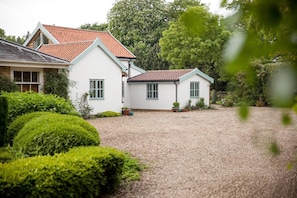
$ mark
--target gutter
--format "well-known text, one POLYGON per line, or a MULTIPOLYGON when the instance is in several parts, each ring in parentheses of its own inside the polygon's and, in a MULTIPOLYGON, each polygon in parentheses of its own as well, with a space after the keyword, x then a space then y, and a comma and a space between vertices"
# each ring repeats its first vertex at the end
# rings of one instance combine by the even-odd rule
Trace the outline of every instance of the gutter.
POLYGON ((174 81, 175 87, 175 102, 179 102, 177 100, 178 95, 178 91, 177 82, 179 81, 174 81))

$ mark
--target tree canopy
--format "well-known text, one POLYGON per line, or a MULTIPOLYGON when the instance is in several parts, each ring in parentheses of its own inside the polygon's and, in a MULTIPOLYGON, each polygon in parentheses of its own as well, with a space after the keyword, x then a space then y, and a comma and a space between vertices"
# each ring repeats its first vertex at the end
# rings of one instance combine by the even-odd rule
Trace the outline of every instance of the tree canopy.
POLYGON ((167 27, 165 7, 165 0, 118 0, 114 5, 110 11, 108 17, 109 29, 112 34, 137 56, 136 64, 140 66, 145 69, 162 69, 167 67, 167 63, 162 60, 157 56, 155 55, 159 50, 158 41, 161 36, 162 31, 167 27))
POLYGON ((81 24, 80 29, 86 29, 98 31, 106 31, 108 28, 108 24, 106 23, 99 24, 97 23, 89 24, 91 23, 87 23, 82 25, 81 24))
POLYGON ((179 18, 178 21, 170 23, 169 29, 163 32, 163 36, 160 40, 161 51, 160 56, 171 63, 171 69, 198 68, 204 72, 215 78, 216 82, 220 77, 221 69, 223 65, 221 55, 224 49, 224 45, 228 39, 231 33, 226 28, 224 25, 220 24, 220 20, 219 16, 210 13, 206 6, 197 6, 193 7, 189 7, 179 18))
POLYGON ((22 37, 18 36, 19 37, 8 35, 6 35, 5 30, 4 30, 0 28, 0 38, 3 39, 14 42, 21 44, 23 44, 28 37, 29 37, 30 33, 28 31, 27 34, 22 37))

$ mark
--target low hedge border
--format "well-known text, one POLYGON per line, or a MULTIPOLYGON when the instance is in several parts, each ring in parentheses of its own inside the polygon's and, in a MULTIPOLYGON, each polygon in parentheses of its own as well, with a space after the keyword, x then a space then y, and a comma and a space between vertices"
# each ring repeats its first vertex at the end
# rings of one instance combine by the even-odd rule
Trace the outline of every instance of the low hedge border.
POLYGON ((23 154, 24 156, 47 155, 54 155, 55 153, 66 152, 71 148, 77 146, 97 146, 100 144, 100 140, 99 135, 96 129, 89 123, 83 119, 79 117, 67 115, 58 114, 54 113, 47 113, 47 114, 31 120, 22 128, 14 139, 13 144, 13 150, 17 153, 23 154))
POLYGON ((37 118, 41 116, 46 115, 49 113, 47 112, 34 112, 32 113, 28 113, 21 116, 18 116, 9 126, 7 130, 7 132, 5 136, 5 144, 8 145, 8 144, 11 145, 13 144, 13 139, 24 126, 24 125, 30 121, 35 118, 37 118))
POLYGON ((112 192, 120 185, 122 171, 124 162, 124 154, 116 149, 99 147, 77 147, 72 149, 68 153, 56 154, 53 156, 39 156, 28 158, 19 159, 5 164, 0 164, 0 197, 92 197, 112 192))

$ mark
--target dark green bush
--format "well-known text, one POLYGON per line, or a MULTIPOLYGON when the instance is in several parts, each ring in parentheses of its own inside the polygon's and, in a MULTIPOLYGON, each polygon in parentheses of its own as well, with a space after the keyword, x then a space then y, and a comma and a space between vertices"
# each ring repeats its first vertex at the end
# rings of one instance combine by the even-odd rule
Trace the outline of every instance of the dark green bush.
POLYGON ((6 97, 2 96, 0 96, 0 147, 4 145, 4 138, 6 133, 8 112, 8 102, 6 97))
POLYGON ((46 94, 53 94, 57 95, 66 99, 68 99, 68 91, 69 81, 67 72, 65 69, 62 69, 58 70, 51 70, 46 72, 45 75, 46 82, 44 84, 44 90, 46 94))
POLYGON ((7 76, 0 75, 0 92, 2 91, 13 92, 18 90, 18 89, 17 85, 13 82, 12 83, 11 79, 6 77, 7 76))
POLYGON ((47 155, 51 155, 62 152, 67 152, 71 148, 77 146, 83 146, 100 145, 100 140, 99 135, 96 129, 86 121, 80 117, 74 116, 51 113, 47 113, 49 114, 41 116, 30 121, 22 128, 14 139, 13 144, 13 149, 15 152, 23 154, 24 156, 47 155))
POLYGON ((62 98, 55 95, 30 92, 23 92, 25 93, 18 92, 14 92, 10 93, 6 92, 2 92, 2 95, 6 96, 8 100, 8 124, 12 122, 16 117, 27 113, 40 111, 41 112, 55 112, 63 114, 74 114, 78 115, 75 110, 75 109, 71 103, 62 98))
POLYGON ((124 160, 123 153, 115 149, 98 147, 78 147, 80 148, 71 149, 68 153, 58 154, 51 156, 40 156, 29 158, 25 158, 17 160, 4 164, 0 164, 0 197, 97 197, 100 195, 114 191, 119 186, 124 160))
POLYGON ((47 112, 34 112, 32 113, 28 113, 21 116, 18 116, 9 126, 7 130, 7 132, 5 136, 5 144, 9 144, 12 145, 13 141, 13 139, 17 134, 24 126, 27 123, 31 120, 35 118, 37 118, 43 115, 47 115, 49 113, 47 112))

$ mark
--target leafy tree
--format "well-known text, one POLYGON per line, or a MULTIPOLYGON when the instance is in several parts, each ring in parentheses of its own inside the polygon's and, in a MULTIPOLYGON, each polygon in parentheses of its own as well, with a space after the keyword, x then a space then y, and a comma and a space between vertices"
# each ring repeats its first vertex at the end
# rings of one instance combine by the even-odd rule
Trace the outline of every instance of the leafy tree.
POLYGON ((191 7, 205 5, 201 3, 200 0, 174 0, 174 1, 170 3, 167 5, 168 9, 168 15, 167 13, 168 19, 168 21, 177 21, 182 14, 186 11, 188 7, 191 7))
POLYGON ((225 43, 228 39, 231 33, 222 25, 220 25, 220 20, 219 16, 211 14, 205 6, 197 6, 195 7, 189 7, 187 11, 183 13, 177 21, 171 23, 169 29, 163 32, 163 36, 160 40, 161 51, 160 56, 171 63, 171 69, 197 68, 215 78, 215 88, 219 89, 218 81, 221 75, 223 63, 221 58, 221 54, 225 43))
POLYGON ((113 35, 125 45, 129 49, 134 53, 137 57, 135 64, 140 66, 145 69, 168 69, 168 63, 159 58, 157 55, 159 51, 159 39, 162 35, 162 31, 166 29, 167 27, 166 5, 164 0, 118 0, 114 5, 110 11, 108 17, 109 29, 113 35))
MULTIPOLYGON (((227 70, 231 75, 241 72, 245 73, 249 81, 253 81, 256 77, 256 73, 253 61, 266 58, 270 58, 271 62, 277 62, 281 59, 282 63, 270 77, 271 85, 269 91, 272 97, 272 102, 273 106, 291 108, 297 114, 297 53, 297 22, 297 2, 294 0, 257 0, 253 1, 243 0, 234 0, 229 4, 224 0, 223 5, 228 8, 233 8, 238 14, 237 20, 234 24, 238 27, 240 31, 230 39, 229 44, 226 50, 225 60, 227 65, 227 70)), ((291 124, 290 113, 284 113, 282 120, 284 125, 291 124)), ((270 147, 271 151, 276 154, 280 153, 277 142, 273 142, 270 147)), ((248 117, 244 115, 240 114, 243 119, 248 117)))
POLYGON ((81 24, 80 29, 86 29, 100 31, 106 31, 108 28, 108 24, 106 23, 99 24, 97 23, 89 24, 91 23, 87 23, 82 25, 81 24))
POLYGON ((297 66, 296 62, 297 58, 296 37, 297 26, 295 22, 297 18, 296 13, 297 9, 297 5, 296 1, 289 0, 271 1, 262 0, 252 1, 252 2, 244 0, 245 1, 234 1, 229 4, 225 1, 223 2, 226 7, 236 9, 237 13, 237 20, 235 24, 239 33, 233 36, 228 45, 225 58, 228 65, 227 69, 231 74, 235 74, 239 72, 243 72, 246 74, 248 82, 253 82, 257 77, 257 73, 253 64, 254 60, 270 59, 270 62, 279 62, 281 59, 284 66, 278 74, 273 74, 278 78, 272 78, 277 80, 272 87, 271 92, 273 103, 275 106, 290 107, 295 103, 294 98, 297 87, 297 66), (278 83, 282 81, 282 85, 278 83))
POLYGON ((0 28, 0 38, 3 39, 14 42, 21 44, 23 44, 30 35, 30 34, 28 31, 27 34, 22 37, 19 37, 8 35, 5 34, 5 30, 4 30, 0 28))

